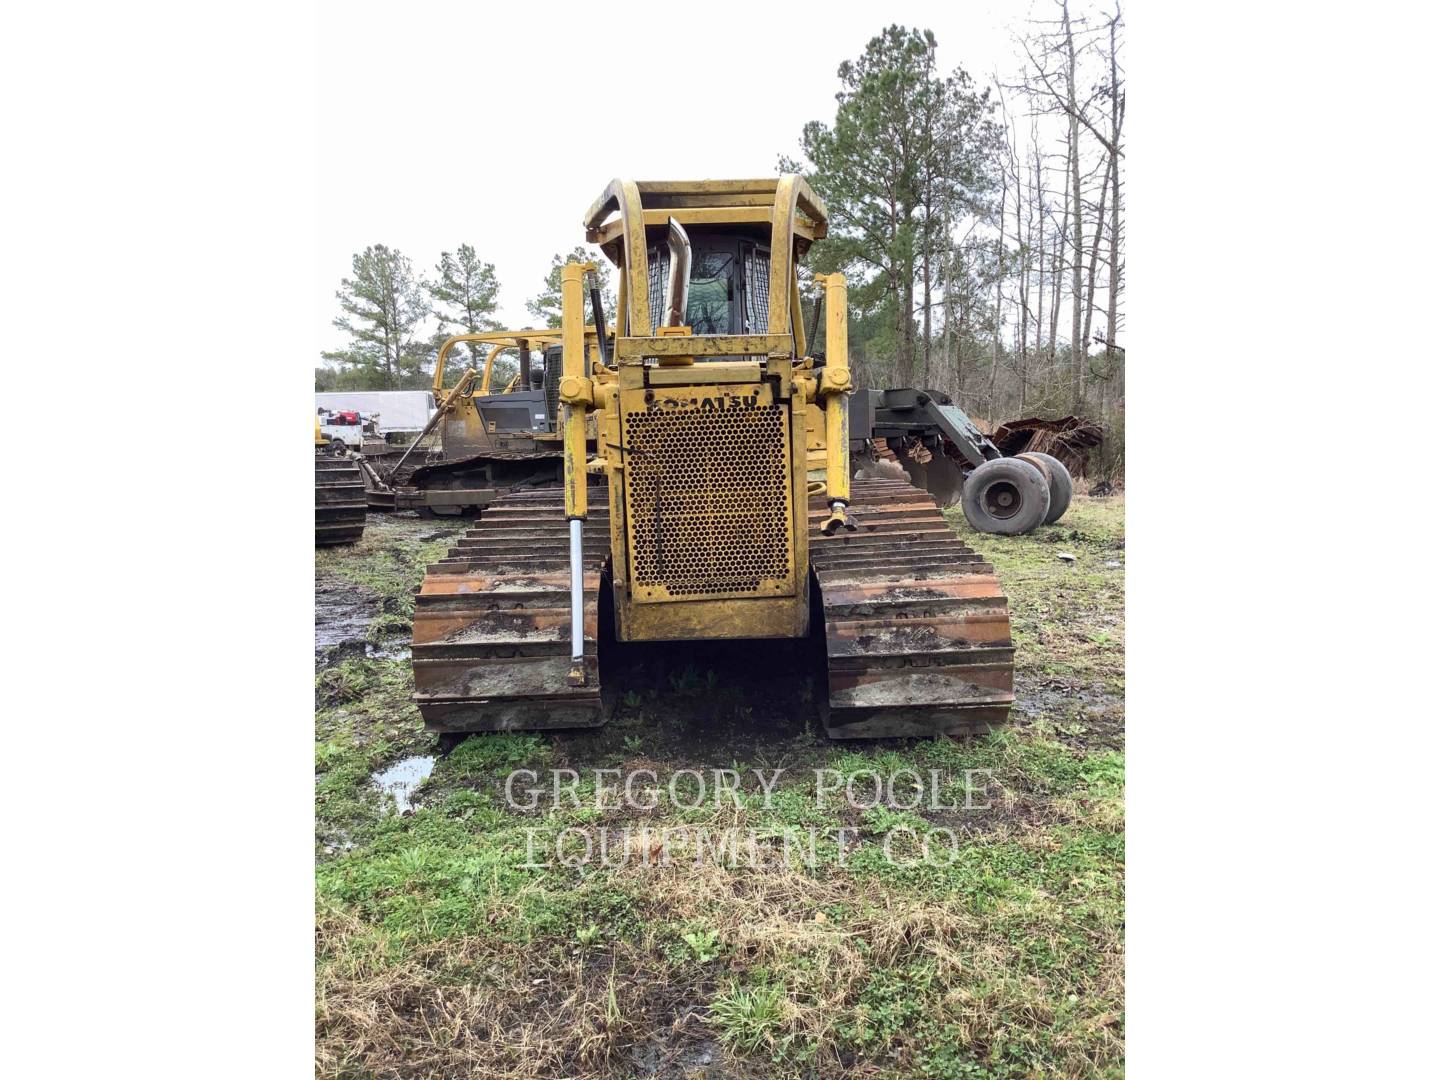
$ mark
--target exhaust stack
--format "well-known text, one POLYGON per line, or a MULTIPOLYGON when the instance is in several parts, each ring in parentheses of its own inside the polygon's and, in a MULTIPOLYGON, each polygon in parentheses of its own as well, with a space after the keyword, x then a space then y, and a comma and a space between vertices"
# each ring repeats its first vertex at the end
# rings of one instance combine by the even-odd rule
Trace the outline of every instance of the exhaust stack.
POLYGON ((665 310, 663 326, 681 326, 686 324, 691 263, 691 247, 686 230, 671 216, 668 220, 668 241, 670 261, 665 310))

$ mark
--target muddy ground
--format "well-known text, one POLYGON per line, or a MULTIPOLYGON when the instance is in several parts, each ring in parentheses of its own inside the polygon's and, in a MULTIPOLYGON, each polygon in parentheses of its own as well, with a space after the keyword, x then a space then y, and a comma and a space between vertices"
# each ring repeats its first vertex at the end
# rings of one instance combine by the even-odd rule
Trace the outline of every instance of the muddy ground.
POLYGON ((832 743, 816 730, 813 680, 776 653, 746 660, 707 649, 680 650, 629 693, 609 726, 591 732, 476 736, 445 754, 409 702, 408 628, 415 585, 467 523, 372 515, 360 545, 316 553, 317 1071, 322 1075, 540 1077, 989 1077, 1122 1075, 1123 1006, 1124 498, 1078 498, 1064 520, 1021 539, 975 535, 956 511, 947 515, 963 538, 993 562, 1011 602, 1018 699, 1006 731, 977 739, 832 743), (565 864, 563 844, 536 861, 534 839, 656 827, 755 829, 768 857, 806 829, 822 835, 816 859, 765 858, 758 867, 692 859, 565 864), (595 806, 594 769, 653 770, 663 782, 683 770, 733 769, 742 777, 738 805, 595 806), (816 790, 816 768, 849 779, 938 772, 948 798, 912 809, 859 806, 816 790), (505 778, 521 768, 544 780, 559 769, 577 772, 581 804, 518 806, 504 798, 505 778), (884 857, 885 838, 928 840, 957 836, 944 864, 884 857), (986 808, 958 808, 961 777, 979 770, 986 808), (750 770, 783 770, 768 801, 750 770))

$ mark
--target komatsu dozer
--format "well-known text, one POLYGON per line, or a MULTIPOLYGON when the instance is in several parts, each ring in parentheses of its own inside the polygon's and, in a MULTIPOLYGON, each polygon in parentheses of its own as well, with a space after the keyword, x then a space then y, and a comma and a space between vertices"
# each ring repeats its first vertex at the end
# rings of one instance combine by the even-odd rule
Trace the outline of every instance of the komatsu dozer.
POLYGON ((434 376, 435 414, 395 462, 366 464, 366 488, 371 507, 388 510, 421 510, 444 517, 483 508, 508 491, 546 485, 559 489, 562 463, 561 437, 558 432, 561 332, 553 329, 525 329, 454 335, 440 345, 434 376), (461 342, 486 349, 483 367, 468 367, 450 390, 443 387, 448 357, 461 342), (498 391, 491 388, 496 358, 511 349, 518 354, 519 372, 498 391), (418 448, 437 431, 440 453, 425 453, 418 448), (538 362, 532 364, 532 350, 540 352, 538 362))
POLYGON ((366 495, 359 465, 343 448, 335 449, 322 431, 317 413, 315 424, 315 537, 317 546, 353 543, 361 539, 366 521, 366 495))
POLYGON ((823 296, 826 350, 811 352, 803 322, 796 263, 827 230, 826 209, 801 176, 758 181, 612 182, 584 216, 586 235, 620 271, 613 337, 591 276, 588 283, 593 326, 586 326, 587 264, 570 263, 562 270, 561 417, 564 490, 539 489, 502 495, 442 561, 428 568, 417 600, 412 641, 416 700, 429 729, 446 733, 594 726, 604 722, 624 686, 615 684, 611 654, 680 642, 702 650, 722 642, 753 645, 755 672, 770 672, 781 656, 807 656, 821 714, 828 734, 840 738, 974 733, 1004 722, 1012 703, 1013 653, 1007 605, 991 566, 962 543, 928 494, 902 479, 851 480, 846 286, 843 275, 815 275, 823 296), (799 639, 813 648, 776 649, 776 642, 799 639))

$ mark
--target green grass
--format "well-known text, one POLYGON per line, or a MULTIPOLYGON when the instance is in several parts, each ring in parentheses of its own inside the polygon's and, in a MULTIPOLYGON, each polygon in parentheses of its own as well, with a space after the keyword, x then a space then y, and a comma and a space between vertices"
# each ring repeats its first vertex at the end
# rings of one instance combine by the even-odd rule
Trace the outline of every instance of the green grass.
POLYGON ((963 536, 992 562, 1010 600, 1013 636, 1019 651, 1016 670, 1032 678, 1052 677, 1101 683, 1111 692, 1123 694, 1123 659, 1124 564, 1123 499, 1092 500, 1078 495, 1061 521, 1021 538, 989 537, 969 529, 958 507, 946 510, 946 516, 963 536), (1057 558, 1061 552, 1077 556, 1073 565, 1057 558))
POLYGON ((777 1036, 783 1036, 784 1026, 783 1007, 788 999, 784 987, 763 985, 747 988, 732 984, 726 991, 714 998, 710 1005, 710 1017, 719 1028, 724 1042, 740 1051, 752 1053, 763 1047, 775 1047, 777 1036))
POLYGON ((370 514, 361 540, 353 545, 316 549, 316 573, 329 574, 378 594, 383 598, 386 626, 407 630, 414 609, 413 590, 418 587, 425 566, 441 559, 452 544, 453 536, 462 530, 461 526, 450 522, 416 521, 370 514))
MULTIPOLYGON (((404 817, 368 781, 374 771, 408 754, 435 752, 410 701, 409 662, 350 658, 317 674, 317 1051, 321 1075, 432 1071, 514 1077, 635 1075, 637 1053, 656 1044, 677 1055, 714 1045, 736 1075, 941 1077, 1120 1076, 1123 1070, 1124 782, 1123 717, 1123 502, 1078 497, 1063 522, 1022 538, 975 536, 955 514, 956 529, 994 564, 1010 601, 1017 645, 1017 707, 1008 730, 978 739, 835 744, 802 729, 703 744, 658 720, 652 692, 631 694, 613 725, 589 736, 510 734, 472 737, 437 764, 404 817), (674 862, 529 866, 534 850, 597 828, 640 830, 682 825, 752 831, 763 857, 756 868, 674 862), (594 769, 736 768, 743 776, 738 806, 594 808, 594 769), (835 793, 817 801, 811 769, 833 769, 843 780, 912 770, 926 781, 918 807, 856 809, 835 793), (531 810, 506 805, 503 780, 514 769, 535 769, 542 793, 531 810), (551 805, 548 770, 577 769, 582 807, 551 805), (786 855, 786 841, 822 829, 813 867, 786 855), (785 769, 769 801, 747 769, 785 769), (925 841, 954 858, 930 863, 919 858, 925 841), (929 770, 939 770, 938 806, 931 806, 929 770), (974 800, 989 809, 964 810, 967 770, 974 800)), ((317 555, 325 573, 381 594, 391 618, 447 542, 422 540, 435 525, 393 519, 363 545, 317 555)), ((730 703, 700 661, 672 676, 672 693, 738 718, 751 703, 730 703)))

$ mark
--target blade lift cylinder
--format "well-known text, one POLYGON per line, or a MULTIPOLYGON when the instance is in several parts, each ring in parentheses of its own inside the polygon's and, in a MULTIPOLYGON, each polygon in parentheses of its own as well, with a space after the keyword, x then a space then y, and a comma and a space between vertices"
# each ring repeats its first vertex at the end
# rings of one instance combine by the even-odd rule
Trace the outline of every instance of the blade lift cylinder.
MULTIPOLYGON (((562 373, 559 396, 563 406, 565 510, 570 540, 571 662, 568 680, 571 685, 584 686, 587 680, 584 662, 584 612, 583 523, 588 514, 588 494, 586 488, 586 415, 593 404, 586 352, 584 317, 584 273, 596 269, 593 264, 567 263, 562 270, 562 373)), ((603 336, 604 327, 597 325, 597 332, 603 336)))

